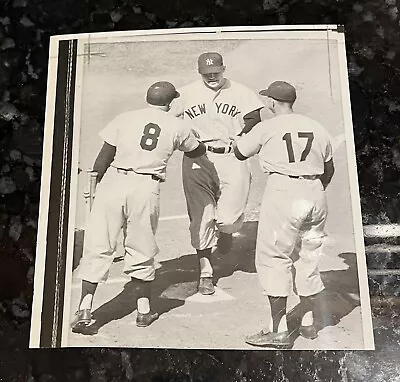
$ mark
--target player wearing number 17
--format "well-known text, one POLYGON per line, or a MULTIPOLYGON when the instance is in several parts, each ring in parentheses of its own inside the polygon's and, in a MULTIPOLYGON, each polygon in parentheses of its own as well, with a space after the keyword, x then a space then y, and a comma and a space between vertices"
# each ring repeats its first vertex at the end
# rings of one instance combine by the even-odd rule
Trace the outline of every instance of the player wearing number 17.
POLYGON ((317 334, 314 324, 314 312, 316 297, 324 288, 318 269, 318 263, 323 250, 324 228, 327 216, 327 205, 325 189, 330 182, 334 172, 332 145, 328 134, 318 122, 307 117, 293 112, 292 106, 296 99, 296 90, 291 84, 277 80, 259 94, 267 97, 267 106, 274 113, 274 117, 259 124, 247 135, 239 139, 234 145, 234 151, 237 159, 244 160, 258 153, 261 166, 264 172, 269 174, 261 206, 256 245, 256 267, 260 282, 268 297, 271 307, 271 316, 266 328, 246 339, 247 343, 256 346, 281 347, 292 347, 293 341, 287 327, 286 317, 287 299, 292 290, 292 266, 296 269, 294 281, 295 289, 300 297, 300 305, 302 320, 299 332, 302 336, 311 339, 316 338, 317 334))
POLYGON ((79 270, 79 275, 82 279, 82 287, 81 300, 72 327, 72 331, 87 334, 94 334, 93 329, 87 328, 91 321, 92 300, 98 284, 106 281, 121 230, 124 226, 125 267, 123 272, 130 277, 137 297, 137 315, 136 324, 141 327, 148 326, 159 316, 150 310, 150 286, 155 277, 154 257, 158 252, 155 236, 159 215, 159 204, 160 182, 165 180, 167 162, 175 150, 180 150, 190 157, 202 156, 205 152, 205 146, 196 139, 187 123, 168 114, 170 103, 180 95, 170 82, 156 82, 148 89, 146 99, 149 106, 145 109, 121 113, 99 133, 104 143, 92 169, 98 173, 98 185, 92 209, 86 226, 84 251, 79 270))

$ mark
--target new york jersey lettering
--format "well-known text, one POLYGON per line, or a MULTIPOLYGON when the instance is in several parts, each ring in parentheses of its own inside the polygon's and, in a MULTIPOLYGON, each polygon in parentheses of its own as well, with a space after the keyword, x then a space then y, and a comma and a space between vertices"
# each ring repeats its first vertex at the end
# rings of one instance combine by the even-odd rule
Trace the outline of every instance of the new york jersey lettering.
POLYGON ((234 117, 241 113, 239 109, 234 105, 232 105, 225 103, 215 103, 217 111, 217 113, 225 114, 234 117))
POLYGON ((232 138, 241 132, 245 124, 243 116, 254 110, 260 109, 265 106, 258 96, 250 89, 243 85, 230 80, 226 79, 224 86, 216 92, 205 85, 202 79, 200 79, 177 90, 182 95, 173 102, 172 107, 171 114, 178 116, 189 121, 193 126, 193 130, 197 131, 199 140, 214 140, 216 145, 222 145, 229 144, 232 138))
MULTIPOLYGON (((223 114, 228 115, 234 118, 239 114, 241 113, 237 106, 228 104, 229 103, 215 103, 216 111, 219 114, 223 114)), ((203 104, 195 105, 186 109, 185 109, 184 113, 191 119, 193 119, 203 114, 206 114, 206 106, 203 102, 203 104)))
POLYGON ((195 105, 185 110, 185 114, 191 119, 193 119, 198 116, 206 113, 206 108, 205 104, 200 104, 202 105, 195 105))

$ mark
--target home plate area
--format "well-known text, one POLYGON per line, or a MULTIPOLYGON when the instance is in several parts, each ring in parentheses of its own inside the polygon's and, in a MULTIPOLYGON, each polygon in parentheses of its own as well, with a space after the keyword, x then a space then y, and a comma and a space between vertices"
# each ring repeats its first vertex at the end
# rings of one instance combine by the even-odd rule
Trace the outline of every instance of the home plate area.
POLYGON ((160 298, 183 300, 187 302, 200 303, 207 304, 219 302, 224 301, 234 300, 236 298, 229 294, 219 287, 215 287, 215 293, 212 295, 203 295, 197 292, 197 284, 191 283, 185 283, 183 284, 176 284, 169 287, 166 291, 161 294, 160 298))

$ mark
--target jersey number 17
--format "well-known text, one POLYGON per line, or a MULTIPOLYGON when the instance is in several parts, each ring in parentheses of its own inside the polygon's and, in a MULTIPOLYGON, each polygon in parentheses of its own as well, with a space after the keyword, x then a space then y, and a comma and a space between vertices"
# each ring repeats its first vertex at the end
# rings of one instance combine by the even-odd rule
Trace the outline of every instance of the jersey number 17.
MULTIPOLYGON (((300 162, 305 161, 307 157, 310 152, 314 138, 314 134, 311 132, 298 132, 298 138, 308 139, 307 140, 305 147, 302 153, 300 158, 300 162)), ((290 133, 286 133, 282 138, 286 143, 286 145, 288 156, 289 163, 293 163, 296 161, 293 148, 292 139, 292 134, 290 133)))

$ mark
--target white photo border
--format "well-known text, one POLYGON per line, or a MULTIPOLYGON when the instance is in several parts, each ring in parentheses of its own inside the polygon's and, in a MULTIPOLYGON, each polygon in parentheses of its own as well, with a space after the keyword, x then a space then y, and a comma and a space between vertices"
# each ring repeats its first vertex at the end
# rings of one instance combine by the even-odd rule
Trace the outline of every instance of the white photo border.
POLYGON ((73 239, 76 208, 75 202, 77 191, 77 172, 79 156, 79 144, 81 97, 83 74, 84 46, 92 42, 103 43, 145 41, 209 40, 230 39, 240 40, 253 39, 297 39, 338 41, 338 49, 341 93, 348 162, 353 222, 355 234, 356 251, 362 313, 364 350, 374 350, 374 344, 368 283, 359 192, 349 89, 344 32, 342 27, 337 25, 288 25, 284 26, 226 27, 192 28, 130 31, 63 35, 51 37, 49 53, 49 64, 46 109, 46 115, 42 169, 40 206, 35 274, 30 343, 31 348, 42 347, 40 339, 45 267, 49 201, 52 162, 55 103, 58 64, 59 42, 67 40, 78 40, 78 48, 76 69, 73 148, 72 149, 72 168, 70 180, 70 197, 68 231, 68 246, 66 260, 64 300, 61 342, 58 346, 53 342, 49 347, 68 347, 67 339, 69 330, 70 302, 68 298, 72 282, 73 239))

